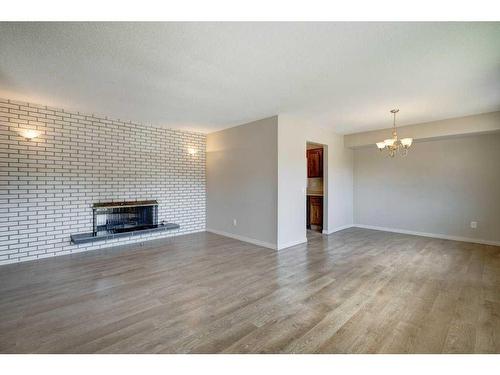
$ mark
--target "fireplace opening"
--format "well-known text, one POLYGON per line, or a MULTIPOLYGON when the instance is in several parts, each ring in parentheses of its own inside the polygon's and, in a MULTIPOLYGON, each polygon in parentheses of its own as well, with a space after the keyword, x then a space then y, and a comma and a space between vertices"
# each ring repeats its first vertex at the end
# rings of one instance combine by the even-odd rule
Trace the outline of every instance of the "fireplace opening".
POLYGON ((158 203, 155 199, 148 201, 121 202, 99 203, 93 205, 93 232, 95 237, 103 233, 118 233, 129 232, 138 230, 156 228, 158 225, 158 203))
POLYGON ((71 235, 71 242, 77 244, 117 238, 120 237, 138 235, 153 232, 171 230, 181 228, 178 224, 172 223, 158 222, 158 202, 155 200, 144 200, 141 201, 96 203, 92 205, 93 217, 93 228, 92 232, 75 234, 71 235))

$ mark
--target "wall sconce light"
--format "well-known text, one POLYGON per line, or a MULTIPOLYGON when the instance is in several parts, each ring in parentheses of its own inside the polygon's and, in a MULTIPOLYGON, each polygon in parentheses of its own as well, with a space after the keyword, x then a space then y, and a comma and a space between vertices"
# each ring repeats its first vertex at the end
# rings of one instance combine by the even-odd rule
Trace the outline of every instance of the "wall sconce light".
POLYGON ((32 140, 37 137, 41 135, 41 132, 37 130, 29 129, 23 129, 19 131, 20 135, 28 140, 32 140))
POLYGON ((192 156, 196 155, 198 152, 198 150, 193 148, 188 148, 187 152, 192 156))

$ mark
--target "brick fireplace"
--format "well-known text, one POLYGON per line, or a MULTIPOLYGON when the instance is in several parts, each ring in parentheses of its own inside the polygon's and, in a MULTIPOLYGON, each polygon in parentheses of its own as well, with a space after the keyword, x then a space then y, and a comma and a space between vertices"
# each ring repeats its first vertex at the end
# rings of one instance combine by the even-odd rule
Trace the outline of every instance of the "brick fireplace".
POLYGON ((205 230, 206 190, 205 159, 206 136, 202 134, 116 120, 101 116, 80 113, 28 103, 0 99, 0 166, 2 174, 0 188, 1 213, 0 218, 0 264, 11 263, 72 253, 186 233, 205 230), (102 241, 77 244, 71 243, 71 235, 93 231, 92 207, 94 203, 139 200, 147 200, 154 196, 158 202, 158 221, 178 223, 180 228, 131 236, 113 237, 102 241), (34 129, 41 135, 29 141, 20 134, 22 129, 34 129), (195 154, 189 153, 190 149, 198 150, 195 154))

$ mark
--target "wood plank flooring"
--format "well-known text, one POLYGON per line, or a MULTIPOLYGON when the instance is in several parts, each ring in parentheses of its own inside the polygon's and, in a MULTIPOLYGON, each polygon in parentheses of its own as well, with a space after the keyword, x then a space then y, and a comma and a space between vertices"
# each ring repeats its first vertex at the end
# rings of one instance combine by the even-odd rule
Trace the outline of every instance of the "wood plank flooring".
POLYGON ((0 267, 0 352, 7 353, 500 353, 500 247, 458 242, 354 228, 326 236, 309 232, 309 243, 278 252, 209 233, 199 233, 125 247, 97 251, 0 267))

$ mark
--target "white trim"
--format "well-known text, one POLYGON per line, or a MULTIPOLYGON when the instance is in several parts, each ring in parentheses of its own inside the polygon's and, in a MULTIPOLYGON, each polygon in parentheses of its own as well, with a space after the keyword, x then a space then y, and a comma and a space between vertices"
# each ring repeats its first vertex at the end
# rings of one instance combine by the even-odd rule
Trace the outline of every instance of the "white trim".
POLYGON ((275 250, 277 250, 277 248, 276 244, 274 244, 243 236, 227 232, 206 228, 206 232, 208 232, 227 237, 250 243, 256 245, 268 248, 275 250))
POLYGON ((354 224, 353 227, 390 232, 405 234, 427 237, 457 241, 474 243, 490 245, 496 246, 500 246, 500 241, 495 241, 480 239, 465 237, 432 233, 420 232, 408 230, 392 228, 375 226, 359 224, 354 224))
POLYGON ((329 231, 323 230, 322 233, 328 235, 342 230, 350 228, 354 226, 356 226, 352 224, 348 224, 348 225, 341 226, 333 229, 329 231))
POLYGON ((307 242, 307 238, 303 238, 305 239, 302 239, 294 241, 281 245, 279 245, 277 249, 280 250, 281 250, 294 246, 305 243, 307 242))
MULTIPOLYGON (((329 232, 323 231, 323 234, 329 235, 339 231, 353 227, 396 233, 443 239, 457 241, 490 245, 495 246, 500 246, 500 241, 494 241, 465 237, 415 231, 393 228, 368 225, 358 224, 350 224, 335 228, 329 232)), ((307 238, 287 243, 279 246, 266 242, 247 237, 226 232, 207 228, 206 231, 212 233, 250 243, 275 250, 281 250, 307 242, 307 238)))

